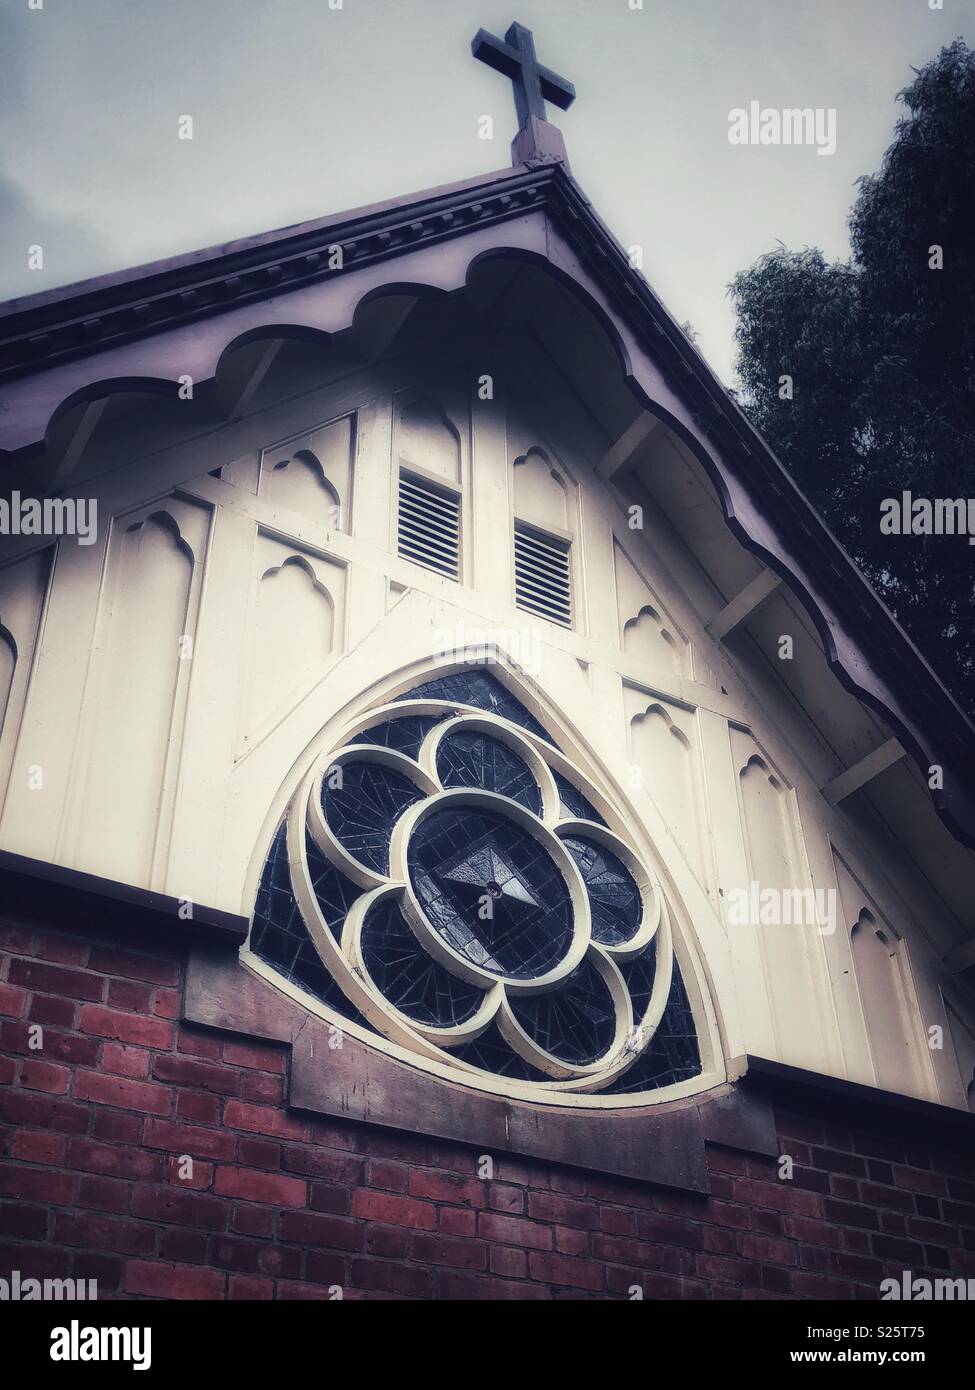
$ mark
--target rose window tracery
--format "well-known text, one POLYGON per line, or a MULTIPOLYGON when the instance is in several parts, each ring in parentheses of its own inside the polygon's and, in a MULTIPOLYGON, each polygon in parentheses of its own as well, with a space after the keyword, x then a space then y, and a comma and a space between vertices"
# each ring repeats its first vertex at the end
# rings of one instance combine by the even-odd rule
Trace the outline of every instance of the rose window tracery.
POLYGON ((611 829, 598 808, 601 796, 557 749, 538 721, 493 675, 474 669, 425 683, 359 720, 338 746, 322 755, 294 798, 269 852, 257 897, 249 951, 334 1014, 420 1058, 448 1066, 473 1085, 501 1077, 550 1092, 629 1094, 675 1084, 701 1071, 692 1013, 673 951, 670 911, 660 884, 629 839, 611 829))

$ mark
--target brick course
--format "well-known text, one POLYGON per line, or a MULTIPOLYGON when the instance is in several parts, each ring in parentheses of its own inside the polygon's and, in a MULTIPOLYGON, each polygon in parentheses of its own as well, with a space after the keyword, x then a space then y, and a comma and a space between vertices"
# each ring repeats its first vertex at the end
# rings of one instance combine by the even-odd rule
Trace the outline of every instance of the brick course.
POLYGON ((272 1299, 355 1298, 461 1299, 626 1298, 637 1285, 648 1299, 876 1299, 880 1280, 909 1267, 917 1277, 975 1277, 975 1186, 970 1159, 873 1115, 837 1116, 820 1107, 777 1112, 781 1151, 795 1163, 792 1180, 781 1180, 777 1162, 718 1147, 709 1148, 712 1194, 705 1198, 497 1154, 490 1180, 478 1177, 480 1149, 290 1113, 283 1103, 288 1049, 179 1024, 183 960, 179 949, 151 942, 99 940, 0 922, 0 1273, 97 1279, 102 1298, 272 1299), (43 1047, 32 1048, 30 1027, 43 1028, 43 1047))

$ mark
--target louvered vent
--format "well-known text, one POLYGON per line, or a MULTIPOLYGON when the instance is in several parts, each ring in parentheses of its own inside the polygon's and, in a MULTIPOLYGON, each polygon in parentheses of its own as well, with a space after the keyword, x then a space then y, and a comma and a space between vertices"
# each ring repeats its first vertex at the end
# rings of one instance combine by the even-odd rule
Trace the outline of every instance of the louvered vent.
POLYGON ((398 532, 398 552, 400 556, 454 579, 458 579, 460 542, 460 494, 438 486, 414 474, 401 471, 399 486, 398 532))
POLYGON ((572 600, 569 543, 516 521, 514 534, 516 603, 518 607, 565 626, 572 626, 572 600))

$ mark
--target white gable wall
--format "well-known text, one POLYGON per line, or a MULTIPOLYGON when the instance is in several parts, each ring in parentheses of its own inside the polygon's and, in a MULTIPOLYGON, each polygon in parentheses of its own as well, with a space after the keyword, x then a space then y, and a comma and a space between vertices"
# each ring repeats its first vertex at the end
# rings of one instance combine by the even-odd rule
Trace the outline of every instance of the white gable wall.
MULTIPOLYGON (((703 982, 714 998, 726 1057, 751 1053, 964 1106, 969 1081, 956 1061, 938 957, 959 927, 892 843, 884 861, 818 790, 836 766, 791 700, 747 670, 704 627, 720 601, 685 542, 648 491, 643 530, 631 528, 623 496, 593 477, 602 445, 575 423, 579 402, 537 398, 495 373, 494 399, 478 396, 479 371, 404 364, 367 371, 165 452, 128 423, 128 462, 97 481, 100 527, 96 545, 37 548, 24 539, 0 573, 0 781, 0 847, 234 911, 248 912, 271 829, 331 720, 424 675, 431 662, 487 650, 526 681, 562 742, 630 819, 678 901, 703 982), (401 463, 455 485, 461 492, 462 583, 454 583, 395 555, 397 471, 401 463), (517 516, 569 539, 576 616, 571 630, 534 618, 514 607, 512 527, 517 516), (836 894, 835 930, 734 920, 733 892, 760 889, 836 894), (945 1032, 941 1052, 926 1046, 932 1026, 945 1032), (877 951, 878 928, 895 949, 877 951)), ((672 497, 694 484, 664 430, 654 445, 672 497)), ((761 569, 722 532, 714 540, 739 556, 741 587, 761 569)), ((968 1015, 956 993, 956 1020, 968 1015)))

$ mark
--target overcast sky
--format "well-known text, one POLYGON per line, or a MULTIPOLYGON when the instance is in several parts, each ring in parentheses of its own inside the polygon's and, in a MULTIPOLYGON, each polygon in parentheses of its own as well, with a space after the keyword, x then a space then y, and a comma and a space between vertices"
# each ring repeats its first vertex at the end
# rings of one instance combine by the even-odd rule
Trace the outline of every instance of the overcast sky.
POLYGON ((535 31, 540 60, 575 82, 578 100, 568 113, 550 112, 563 128, 574 173, 620 241, 644 246, 645 272, 678 321, 691 320, 702 351, 726 382, 732 382, 733 316, 725 291, 732 276, 779 240, 791 247, 818 245, 832 258, 848 254, 846 221, 858 177, 877 168, 896 121, 895 95, 942 45, 960 35, 975 43, 974 0, 861 0, 642 0, 520 0, 341 0, 239 0, 0 0, 0 42, 5 64, 0 99, 0 299, 18 295, 505 167, 515 122, 509 81, 470 58, 469 43, 478 26, 501 34, 515 17, 535 31), (731 146, 728 113, 753 101, 765 107, 836 108, 837 150, 827 158, 811 147, 731 146), (44 271, 27 270, 28 247, 44 246, 44 271), (478 117, 494 116, 494 141, 478 139, 478 117), (193 141, 177 138, 180 116, 194 118, 193 141))

